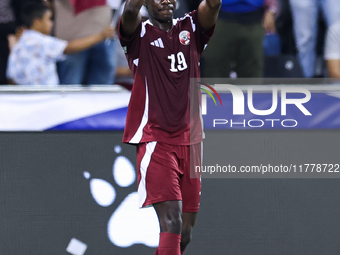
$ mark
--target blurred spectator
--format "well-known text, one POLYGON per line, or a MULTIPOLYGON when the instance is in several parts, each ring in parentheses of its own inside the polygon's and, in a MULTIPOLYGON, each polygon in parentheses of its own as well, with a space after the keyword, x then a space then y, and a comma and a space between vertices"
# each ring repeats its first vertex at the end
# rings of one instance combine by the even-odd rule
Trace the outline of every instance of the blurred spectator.
POLYGON ((0 84, 8 84, 8 82, 6 77, 7 61, 9 55, 10 45, 10 41, 13 41, 13 38, 15 38, 15 32, 16 28, 15 23, 15 17, 10 5, 10 0, 0 0, 0 84))
POLYGON ((13 9, 15 16, 15 20, 17 27, 19 27, 23 26, 22 16, 21 14, 24 7, 25 6, 30 3, 35 3, 39 4, 44 3, 46 2, 43 0, 11 0, 11 5, 13 9))
POLYGON ((73 53, 87 49, 113 35, 113 28, 105 28, 100 34, 95 34, 89 37, 75 40, 68 42, 53 37, 49 35, 51 31, 53 24, 51 20, 52 14, 46 5, 42 4, 30 4, 23 9, 22 18, 24 24, 28 29, 24 31, 18 42, 14 47, 10 55, 8 63, 7 74, 8 78, 13 80, 15 84, 26 85, 40 85, 57 86, 59 82, 56 70, 56 61, 61 60, 64 53, 73 53))
POLYGON ((264 56, 277 56, 281 54, 281 40, 279 35, 275 33, 269 33, 264 37, 263 44, 264 52, 264 56))
POLYGON ((22 32, 22 27, 23 23, 21 19, 21 14, 20 14, 24 4, 31 3, 42 3, 44 0, 0 0, 0 84, 9 84, 6 76, 7 65, 9 53, 14 46, 22 32))
POLYGON ((328 29, 326 40, 325 49, 325 58, 327 62, 328 69, 328 73, 330 78, 335 78, 339 79, 340 77, 340 22, 338 22, 334 24, 328 29))
POLYGON ((278 0, 280 8, 279 6, 280 11, 276 20, 276 26, 277 32, 280 36, 281 46, 282 46, 281 50, 281 54, 288 55, 296 55, 297 52, 293 33, 293 24, 289 0, 278 0))
MULTIPOLYGON (((80 52, 76 54, 67 55, 66 60, 58 64, 58 68, 61 84, 113 84, 116 66, 116 41, 110 40, 98 44, 85 51, 80 52)), ((55 19, 56 25, 55 30, 55 34, 59 39, 68 40, 72 40, 88 36, 110 25, 112 20, 112 11, 110 6, 106 4, 106 0, 91 2, 94 3, 99 3, 99 6, 86 9, 82 0, 76 0, 75 3, 79 3, 80 11, 74 8, 78 6, 72 6, 69 0, 59 0, 55 2, 55 19)), ((116 10, 120 5, 120 0, 110 0, 109 2, 116 10)))
POLYGON ((340 4, 339 0, 290 0, 290 3, 292 12, 294 28, 295 39, 298 50, 298 55, 301 66, 305 77, 310 78, 314 76, 316 59, 316 46, 317 30, 319 7, 321 6, 328 27, 331 26, 340 20, 340 4))
POLYGON ((278 10, 278 3, 274 0, 223 0, 218 22, 216 26, 215 34, 212 38, 203 56, 204 60, 203 72, 205 77, 229 77, 231 72, 234 70, 239 78, 248 78, 263 77, 264 56, 262 43, 265 33, 275 33, 275 15, 278 10))

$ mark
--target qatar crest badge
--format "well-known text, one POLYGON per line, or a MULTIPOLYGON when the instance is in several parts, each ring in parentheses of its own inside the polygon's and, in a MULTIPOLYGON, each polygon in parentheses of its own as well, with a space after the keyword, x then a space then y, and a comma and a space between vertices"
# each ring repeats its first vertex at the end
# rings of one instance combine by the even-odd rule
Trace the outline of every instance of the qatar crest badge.
POLYGON ((185 45, 189 45, 190 43, 190 32, 189 32, 185 30, 183 31, 181 31, 179 35, 179 40, 181 44, 185 45))

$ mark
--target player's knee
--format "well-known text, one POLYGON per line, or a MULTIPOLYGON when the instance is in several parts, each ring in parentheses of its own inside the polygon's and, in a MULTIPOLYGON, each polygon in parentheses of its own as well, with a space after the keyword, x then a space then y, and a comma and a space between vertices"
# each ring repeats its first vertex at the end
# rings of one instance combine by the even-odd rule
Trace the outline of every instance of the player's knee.
POLYGON ((180 233, 182 225, 182 219, 180 214, 176 215, 172 215, 169 217, 168 217, 166 222, 169 232, 176 233, 180 233))
POLYGON ((167 214, 166 219, 163 220, 163 222, 161 222, 161 228, 163 232, 167 232, 176 233, 180 234, 182 225, 182 219, 181 214, 177 212, 175 212, 167 214))
POLYGON ((182 214, 181 203, 178 201, 165 201, 167 202, 163 202, 155 204, 154 205, 159 221, 161 229, 161 232, 168 232, 177 234, 181 234, 182 224, 182 214))

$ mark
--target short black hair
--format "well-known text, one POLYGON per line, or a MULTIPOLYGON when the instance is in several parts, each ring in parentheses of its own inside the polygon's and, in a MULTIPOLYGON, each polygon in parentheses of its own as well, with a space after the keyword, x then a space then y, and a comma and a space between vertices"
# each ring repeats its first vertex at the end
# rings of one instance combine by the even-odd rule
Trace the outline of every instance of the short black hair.
POLYGON ((47 6, 42 3, 31 3, 24 6, 23 7, 21 13, 23 24, 28 28, 30 28, 32 26, 35 19, 42 19, 46 12, 49 10, 47 6))

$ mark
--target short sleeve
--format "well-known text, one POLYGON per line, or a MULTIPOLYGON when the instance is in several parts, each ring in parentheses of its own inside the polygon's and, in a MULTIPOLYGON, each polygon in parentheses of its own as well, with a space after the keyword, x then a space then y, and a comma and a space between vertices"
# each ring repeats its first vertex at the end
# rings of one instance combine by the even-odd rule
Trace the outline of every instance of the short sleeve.
POLYGON ((68 44, 68 42, 51 36, 45 36, 43 37, 43 41, 41 44, 43 47, 44 55, 48 58, 58 61, 63 59, 63 55, 64 51, 68 44))
MULTIPOLYGON (((124 38, 122 34, 121 33, 121 23, 122 19, 120 19, 118 26, 118 33, 120 42, 126 54, 130 56, 131 58, 135 59, 139 57, 139 52, 141 39, 143 36, 142 25, 142 21, 140 24, 137 28, 135 32, 132 36, 132 37, 128 39, 124 38)), ((144 35, 145 33, 145 26, 143 26, 144 28, 144 35)))
POLYGON ((329 28, 327 33, 325 45, 325 59, 328 60, 340 60, 340 23, 336 23, 329 28))
POLYGON ((198 14, 197 10, 196 10, 186 15, 188 15, 191 16, 193 24, 195 38, 198 52, 201 54, 207 45, 211 37, 213 36, 215 28, 215 24, 210 30, 206 31, 203 31, 203 30, 200 23, 198 19, 198 14))

